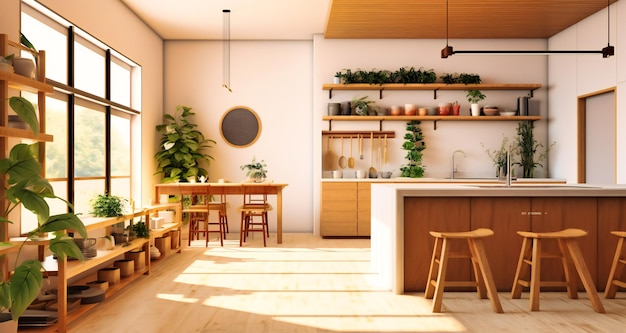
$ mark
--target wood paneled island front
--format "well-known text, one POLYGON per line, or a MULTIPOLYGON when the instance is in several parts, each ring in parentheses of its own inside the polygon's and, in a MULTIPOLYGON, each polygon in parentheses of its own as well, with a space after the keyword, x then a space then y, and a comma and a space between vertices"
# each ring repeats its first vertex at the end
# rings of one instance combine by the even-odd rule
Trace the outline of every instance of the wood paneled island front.
MULTIPOLYGON (((389 289, 396 293, 421 291, 425 289, 434 240, 429 234, 430 230, 445 231, 466 231, 478 228, 489 228, 495 231, 495 236, 485 239, 487 255, 499 291, 509 291, 512 286, 522 240, 516 231, 555 231, 567 228, 579 228, 587 231, 588 235, 580 239, 580 246, 596 286, 600 290, 604 290, 617 240, 609 231, 626 229, 626 186, 597 186, 581 184, 540 185, 532 184, 507 187, 500 185, 408 184, 373 184, 371 188, 372 209, 371 214, 371 248, 373 268, 380 278, 381 287, 389 289)), ((471 273, 471 263, 464 261, 449 265, 448 279, 468 279, 471 273)), ((542 271, 542 279, 555 280, 560 279, 563 270, 559 261, 545 262, 542 271)))

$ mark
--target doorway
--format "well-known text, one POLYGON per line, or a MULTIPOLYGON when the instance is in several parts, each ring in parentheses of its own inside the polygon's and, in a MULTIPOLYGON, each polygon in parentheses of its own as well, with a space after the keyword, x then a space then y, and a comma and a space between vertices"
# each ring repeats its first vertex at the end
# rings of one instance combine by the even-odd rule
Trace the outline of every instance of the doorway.
POLYGON ((578 165, 578 183, 604 184, 616 184, 616 113, 615 88, 611 88, 578 97, 578 165))

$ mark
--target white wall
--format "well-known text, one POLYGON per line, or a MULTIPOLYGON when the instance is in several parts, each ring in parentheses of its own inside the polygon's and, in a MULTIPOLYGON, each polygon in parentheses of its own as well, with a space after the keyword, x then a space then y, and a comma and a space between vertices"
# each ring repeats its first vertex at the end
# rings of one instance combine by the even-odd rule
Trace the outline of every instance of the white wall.
MULTIPOLYGON (((268 166, 268 179, 289 184, 283 191, 283 223, 285 232, 312 232, 313 175, 312 170, 313 157, 312 106, 312 78, 313 74, 312 45, 311 41, 231 41, 231 94, 222 87, 222 43, 215 41, 167 41, 165 45, 165 110, 172 114, 178 104, 193 107, 199 130, 207 137, 218 142, 208 153, 215 158, 208 169, 210 180, 224 179, 235 182, 245 180, 245 172, 240 169, 241 165, 248 163, 254 158, 265 161, 268 166), (236 148, 229 145, 222 138, 219 128, 221 119, 225 112, 235 106, 245 106, 254 110, 261 119, 261 134, 257 142, 247 148, 236 148)), ((230 230, 239 230, 237 208, 241 198, 229 198, 230 208, 230 230)), ((270 220, 275 220, 275 211, 270 216, 270 220)), ((270 227, 273 231, 276 226, 270 223, 270 227)))
MULTIPOLYGON (((626 182, 626 173, 624 169, 626 158, 624 151, 626 144, 626 74, 626 54, 619 45, 626 45, 626 34, 620 33, 626 30, 626 1, 620 1, 611 5, 611 15, 610 42, 615 48, 616 56, 605 59, 598 55, 555 55, 549 57, 549 94, 550 98, 548 106, 550 111, 549 124, 550 139, 559 141, 558 149, 553 150, 550 155, 551 176, 566 179, 570 182, 577 182, 577 97, 617 86, 616 101, 616 126, 617 130, 616 155, 617 184, 626 182)), ((555 50, 571 49, 588 50, 599 50, 607 45, 607 10, 604 9, 549 39, 549 48, 555 50)))

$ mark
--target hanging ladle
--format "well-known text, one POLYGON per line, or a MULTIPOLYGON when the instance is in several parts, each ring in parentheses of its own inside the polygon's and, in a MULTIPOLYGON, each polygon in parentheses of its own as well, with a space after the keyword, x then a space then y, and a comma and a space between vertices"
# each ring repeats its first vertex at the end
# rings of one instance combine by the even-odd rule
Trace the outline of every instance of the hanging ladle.
POLYGON ((352 149, 353 147, 352 135, 350 138, 350 156, 348 160, 348 167, 352 169, 355 165, 355 160, 353 157, 353 153, 352 149))
POLYGON ((374 166, 374 154, 373 145, 374 139, 373 132, 371 132, 370 143, 371 164, 371 165, 369 169, 369 178, 377 178, 378 176, 376 168, 374 166))
POLYGON ((342 153, 339 159, 339 165, 341 169, 343 169, 347 166, 347 162, 346 158, 344 154, 344 139, 345 138, 341 137, 341 145, 342 153))

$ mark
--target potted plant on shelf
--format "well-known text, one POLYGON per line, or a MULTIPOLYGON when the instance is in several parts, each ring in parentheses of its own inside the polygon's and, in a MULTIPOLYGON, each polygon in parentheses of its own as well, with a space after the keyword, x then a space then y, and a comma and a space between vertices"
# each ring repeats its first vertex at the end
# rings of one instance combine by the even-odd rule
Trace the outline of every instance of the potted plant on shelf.
POLYGON ((471 108, 471 115, 474 116, 479 116, 480 114, 480 109, 478 103, 486 98, 487 97, 483 94, 482 94, 480 90, 468 90, 466 96, 471 108))
POLYGON ((368 100, 368 96, 364 96, 359 98, 356 97, 351 100, 351 107, 354 108, 354 112, 358 115, 366 116, 367 115, 377 115, 379 108, 374 101, 368 100))
POLYGON ((214 140, 206 139, 202 133, 196 129, 197 125, 192 123, 189 118, 195 115, 190 107, 178 105, 174 115, 167 114, 163 115, 164 123, 156 126, 156 130, 162 134, 160 141, 160 149, 155 155, 157 162, 157 171, 154 175, 163 174, 163 183, 183 181, 191 177, 203 176, 208 178, 208 172, 201 165, 204 161, 208 166, 213 157, 206 153, 207 149, 212 148, 212 144, 216 143, 214 140))
POLYGON ((267 175, 267 166, 263 159, 259 163, 254 157, 251 163, 245 164, 240 166, 241 170, 247 170, 246 176, 251 179, 255 182, 262 182, 266 179, 267 175))
POLYGON ((118 196, 110 195, 107 193, 103 194, 99 194, 90 200, 91 209, 90 213, 96 217, 114 217, 123 216, 125 211, 127 211, 128 200, 124 198, 118 196))
POLYGON ((422 159, 423 155, 422 152, 425 148, 424 137, 419 126, 420 122, 418 121, 408 121, 406 127, 407 132, 404 137, 405 141, 402 145, 402 149, 406 150, 408 154, 404 157, 410 162, 400 167, 402 177, 418 178, 423 177, 425 168, 422 164, 422 159))
MULTIPOLYGON (((50 239, 49 248, 59 259, 69 256, 83 260, 83 254, 71 237, 66 236, 65 230, 71 230, 85 238, 87 237, 86 230, 81 220, 73 213, 50 215, 49 200, 61 200, 71 207, 69 203, 54 194, 52 186, 42 175, 41 165, 37 158, 38 148, 37 144, 25 144, 21 143, 12 147, 8 157, 0 160, 0 178, 5 187, 4 196, 1 200, 6 201, 0 216, 0 223, 13 223, 9 218, 9 214, 21 205, 37 217, 37 227, 26 235, 28 240, 36 239, 46 233, 53 233, 55 237, 50 239)), ((30 259, 19 262, 20 255, 25 242, 21 242, 17 253, 14 271, 7 281, 4 274, 0 274, 0 314, 10 310, 10 316, 17 326, 17 320, 39 294, 43 281, 43 266, 38 260, 30 259)), ((27 100, 21 97, 11 97, 8 102, 12 109, 28 124, 35 135, 39 134, 39 126, 34 106, 27 100)), ((14 245, 7 242, 8 238, 3 227, 0 231, 0 244, 5 245, 14 245)))

